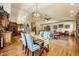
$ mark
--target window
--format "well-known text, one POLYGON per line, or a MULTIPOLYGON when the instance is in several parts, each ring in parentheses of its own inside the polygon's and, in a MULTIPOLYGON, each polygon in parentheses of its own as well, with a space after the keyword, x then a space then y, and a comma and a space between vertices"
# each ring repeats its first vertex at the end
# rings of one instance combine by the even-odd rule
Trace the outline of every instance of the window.
POLYGON ((63 28, 63 24, 59 24, 59 28, 63 28))
POLYGON ((57 25, 53 25, 53 29, 57 29, 57 25))
POLYGON ((65 25, 65 28, 68 29, 70 28, 70 25, 65 25))

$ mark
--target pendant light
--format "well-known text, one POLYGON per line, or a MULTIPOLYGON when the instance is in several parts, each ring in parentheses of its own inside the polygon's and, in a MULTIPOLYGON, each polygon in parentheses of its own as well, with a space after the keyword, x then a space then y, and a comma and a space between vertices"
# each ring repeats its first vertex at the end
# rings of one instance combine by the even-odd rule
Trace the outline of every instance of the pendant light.
POLYGON ((40 13, 38 11, 38 3, 36 3, 35 6, 35 11, 32 13, 33 17, 40 17, 40 13))

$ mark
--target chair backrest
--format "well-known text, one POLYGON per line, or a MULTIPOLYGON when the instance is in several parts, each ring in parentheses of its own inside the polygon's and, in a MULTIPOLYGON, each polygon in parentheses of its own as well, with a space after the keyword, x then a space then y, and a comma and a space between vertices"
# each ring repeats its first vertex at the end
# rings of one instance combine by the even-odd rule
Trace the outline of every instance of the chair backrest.
POLYGON ((44 37, 44 46, 48 45, 49 43, 50 36, 50 32, 46 32, 45 30, 44 34, 43 39, 44 37))
POLYGON ((44 39, 49 39, 50 37, 50 32, 46 32, 46 30, 43 35, 44 39))
POLYGON ((27 42, 27 45, 30 51, 31 50, 32 52, 33 48, 33 43, 34 45, 33 40, 30 34, 25 34, 27 42))
POLYGON ((25 46, 26 46, 26 42, 25 33, 21 33, 21 38, 22 42, 24 45, 25 46))
POLYGON ((43 38, 44 32, 42 30, 39 35, 42 39, 43 38))

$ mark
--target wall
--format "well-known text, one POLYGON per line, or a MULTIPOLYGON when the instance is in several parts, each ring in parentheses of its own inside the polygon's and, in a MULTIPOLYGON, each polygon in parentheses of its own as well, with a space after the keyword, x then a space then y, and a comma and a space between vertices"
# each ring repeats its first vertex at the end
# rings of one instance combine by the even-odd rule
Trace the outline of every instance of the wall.
MULTIPOLYGON (((3 6, 5 11, 7 11, 11 16, 11 4, 9 3, 0 3, 0 6, 3 6)), ((11 17, 10 15, 10 17, 9 20, 11 17)))
POLYGON ((72 32, 73 30, 73 22, 62 22, 53 24, 50 25, 52 28, 51 27, 52 31, 55 29, 53 29, 53 25, 57 25, 61 24, 66 25, 70 25, 70 27, 71 28, 67 29, 65 27, 64 25, 63 28, 58 28, 56 31, 60 32, 59 31, 63 32, 67 31, 72 32))
MULTIPOLYGON (((56 32, 57 31, 61 31, 64 32, 65 31, 69 31, 71 34, 72 31, 76 31, 76 22, 72 20, 70 21, 61 21, 51 22, 53 21, 47 22, 45 24, 45 21, 40 23, 41 28, 44 29, 44 25, 45 26, 49 25, 51 29, 52 33, 54 31, 53 26, 54 25, 64 24, 65 25, 70 25, 70 28, 68 29, 65 28, 65 26, 62 28, 57 28, 56 32)), ((39 26, 38 25, 38 27, 39 27, 39 26)))

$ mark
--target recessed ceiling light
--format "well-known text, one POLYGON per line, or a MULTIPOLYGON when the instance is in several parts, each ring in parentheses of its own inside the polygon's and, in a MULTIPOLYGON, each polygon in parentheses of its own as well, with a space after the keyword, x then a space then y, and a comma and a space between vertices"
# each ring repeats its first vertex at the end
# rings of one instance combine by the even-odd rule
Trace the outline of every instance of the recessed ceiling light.
POLYGON ((75 4, 74 3, 70 3, 71 6, 75 4))
POLYGON ((70 13, 74 13, 74 10, 71 10, 70 13))

